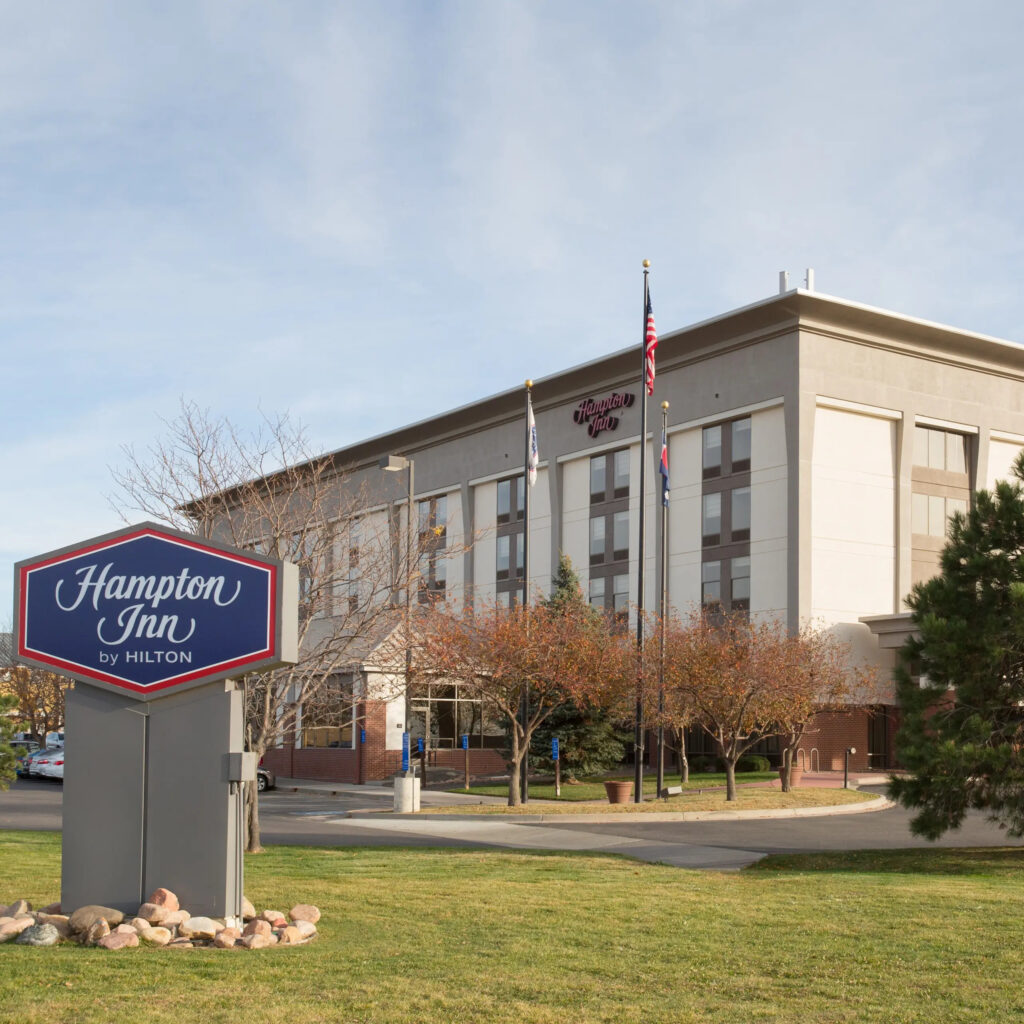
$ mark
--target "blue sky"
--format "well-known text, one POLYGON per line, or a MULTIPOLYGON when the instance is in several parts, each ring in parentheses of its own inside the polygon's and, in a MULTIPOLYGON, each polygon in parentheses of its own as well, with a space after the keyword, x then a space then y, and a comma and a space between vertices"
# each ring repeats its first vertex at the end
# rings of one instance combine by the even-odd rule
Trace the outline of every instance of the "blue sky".
MULTIPOLYGON (((1024 6, 1011 2, 648 2, 323 2, 27 3, 0 0, 0 353, 3 359, 0 566, 121 525, 108 500, 122 445, 146 446, 185 397, 245 427, 265 412, 291 412, 322 448, 335 448, 639 341, 642 258, 651 258, 654 311, 663 332, 774 294, 781 268, 798 284, 813 265, 819 291, 1014 340, 1024 340, 1022 162, 1024 6)), ((10 618, 10 591, 0 586, 0 625, 10 618)))

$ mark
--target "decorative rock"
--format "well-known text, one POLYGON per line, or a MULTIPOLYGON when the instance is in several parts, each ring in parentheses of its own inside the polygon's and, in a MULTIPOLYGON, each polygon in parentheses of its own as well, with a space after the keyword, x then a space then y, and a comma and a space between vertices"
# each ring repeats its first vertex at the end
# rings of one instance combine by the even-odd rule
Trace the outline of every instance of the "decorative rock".
POLYGON ((88 945, 97 945, 100 941, 111 934, 111 930, 109 925, 105 918, 100 917, 95 920, 84 933, 84 943, 88 945))
POLYGON ((120 911, 111 908, 98 905, 89 905, 76 909, 70 916, 70 925, 72 932, 78 933, 87 931, 94 922, 101 918, 105 920, 110 927, 115 927, 123 922, 124 914, 120 911))
POLYGON ((293 907, 289 912, 289 917, 293 922, 303 920, 315 924, 320 920, 321 914, 320 910, 316 906, 305 904, 300 904, 293 907))
POLYGON ((281 944, 292 945, 299 944, 302 940, 302 935, 298 928, 292 925, 283 929, 278 937, 281 944))
POLYGON ((189 949, 194 948, 194 944, 187 939, 179 938, 171 941, 166 948, 171 949, 189 949))
POLYGON ((9 917, 0 918, 0 943, 5 942, 17 936, 26 929, 34 924, 33 919, 28 917, 17 918, 9 917))
POLYGON ((179 935, 184 938, 195 939, 213 939, 219 930, 223 930, 225 924, 206 917, 189 917, 178 926, 179 935))
POLYGON ((63 939, 69 938, 71 933, 70 922, 68 917, 58 913, 52 914, 42 911, 37 913, 36 918, 38 924, 49 924, 55 927, 60 935, 63 939))
POLYGON ((189 919, 191 915, 188 911, 180 909, 167 914, 160 923, 165 927, 170 928, 179 926, 183 922, 189 919))
POLYGON ((268 938, 272 933, 272 927, 269 922, 262 919, 254 919, 247 923, 243 931, 243 937, 258 934, 268 938))
POLYGON ((244 921, 249 921, 257 917, 256 911, 252 903, 247 898, 243 897, 241 909, 241 915, 244 921))
POLYGON ((138 910, 137 916, 146 920, 149 924, 154 925, 164 923, 171 912, 164 906, 152 902, 148 902, 141 905, 138 910))
POLYGON ((134 947, 139 945, 139 936, 133 929, 129 929, 130 933, 122 932, 113 932, 101 938, 96 944, 98 947, 110 950, 115 950, 130 947, 134 947))
POLYGON ((256 932, 244 936, 239 940, 242 946, 248 949, 257 949, 264 948, 271 945, 271 938, 262 933, 256 932))
POLYGON ((138 934, 138 930, 130 924, 124 923, 112 930, 112 933, 119 934, 138 934))
POLYGON ((317 926, 311 922, 303 920, 297 920, 294 926, 300 933, 305 941, 317 933, 317 926))
POLYGON ((125 923, 129 925, 137 932, 141 934, 142 931, 146 930, 152 926, 150 922, 144 918, 140 917, 135 917, 125 923))
POLYGON ((40 910, 39 913, 47 915, 62 915, 62 909, 60 901, 50 904, 40 910))
POLYGON ((159 946, 167 946, 172 940, 172 934, 170 930, 165 927, 156 926, 158 927, 148 927, 139 933, 140 940, 148 945, 159 946))
POLYGON ((8 907, 6 916, 17 917, 31 912, 31 904, 27 901, 22 899, 16 901, 8 907))
POLYGON ((54 924, 44 923, 30 926, 20 933, 14 941, 18 944, 43 947, 56 945, 61 940, 61 936, 54 924))
POLYGON ((164 888, 158 888, 152 893, 147 902, 155 905, 164 907, 169 913, 180 909, 180 904, 177 896, 171 891, 164 888))
POLYGON ((237 940, 241 938, 241 933, 237 928, 229 927, 218 932, 214 939, 214 945, 218 948, 231 948, 235 946, 237 940))
POLYGON ((272 927, 282 927, 287 926, 288 922, 283 913, 279 911, 267 909, 263 911, 259 918, 270 923, 272 927))

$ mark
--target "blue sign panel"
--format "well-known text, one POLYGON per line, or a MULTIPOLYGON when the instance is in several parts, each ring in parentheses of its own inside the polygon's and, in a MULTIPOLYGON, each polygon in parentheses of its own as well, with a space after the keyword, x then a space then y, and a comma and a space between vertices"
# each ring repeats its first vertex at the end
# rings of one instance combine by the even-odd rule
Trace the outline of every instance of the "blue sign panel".
POLYGON ((410 765, 410 736, 408 732, 403 732, 402 737, 402 772, 408 772, 410 765))
POLYGON ((419 753, 424 753, 424 739, 421 737, 417 739, 417 749, 419 753))
POLYGON ((282 650, 280 614, 286 602, 294 615, 294 596, 285 601, 283 563, 149 524, 145 524, 19 563, 15 568, 18 659, 143 699, 168 691, 294 660, 292 652, 282 650))
POLYGON ((366 740, 366 731, 364 727, 360 731, 360 742, 365 744, 366 740))
POLYGON ((469 738, 468 734, 462 734, 461 740, 462 750, 468 750, 469 746, 469 738))
POLYGON ((559 741, 557 737, 552 737, 552 759, 558 762, 559 758, 559 741))

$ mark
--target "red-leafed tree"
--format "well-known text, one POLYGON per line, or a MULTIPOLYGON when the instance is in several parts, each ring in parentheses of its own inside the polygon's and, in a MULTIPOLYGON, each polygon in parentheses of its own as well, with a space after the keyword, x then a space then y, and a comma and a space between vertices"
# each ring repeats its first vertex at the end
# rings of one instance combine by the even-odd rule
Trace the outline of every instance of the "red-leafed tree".
POLYGON ((511 766, 508 803, 511 807, 520 804, 520 778, 523 760, 535 730, 558 708, 571 701, 581 706, 604 703, 608 696, 621 690, 621 675, 629 670, 628 648, 606 618, 596 614, 581 601, 561 604, 506 607, 489 605, 459 612, 439 610, 430 615, 421 628, 417 653, 417 678, 440 677, 458 683, 508 724, 511 743, 511 766), (523 722, 520 711, 528 695, 528 717, 523 722))

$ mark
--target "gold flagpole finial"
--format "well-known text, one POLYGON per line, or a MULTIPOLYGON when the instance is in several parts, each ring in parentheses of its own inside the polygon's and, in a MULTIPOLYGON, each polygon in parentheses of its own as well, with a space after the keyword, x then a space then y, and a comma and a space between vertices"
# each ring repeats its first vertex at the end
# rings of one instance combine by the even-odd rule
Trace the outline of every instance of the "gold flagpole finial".
POLYGON ((525 386, 528 390, 532 389, 533 382, 530 378, 525 381, 525 386))
POLYGON ((642 266, 646 269, 650 267, 651 264, 649 259, 644 259, 642 262, 642 266))
POLYGON ((666 411, 670 408, 670 403, 666 400, 661 403, 661 408, 666 411))

